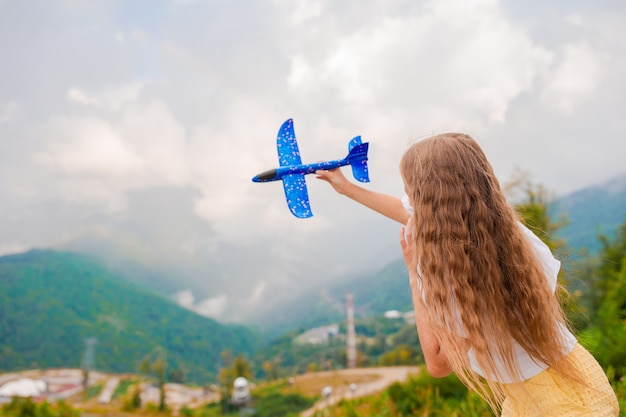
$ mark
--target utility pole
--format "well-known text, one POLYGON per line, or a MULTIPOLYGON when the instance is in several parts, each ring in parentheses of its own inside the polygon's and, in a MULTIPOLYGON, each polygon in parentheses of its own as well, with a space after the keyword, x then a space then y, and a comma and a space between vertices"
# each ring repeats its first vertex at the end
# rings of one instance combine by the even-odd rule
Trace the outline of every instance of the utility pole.
POLYGON ((347 369, 356 368, 357 357, 356 352, 356 337, 354 321, 354 315, 353 294, 346 294, 347 308, 347 369))
POLYGON ((97 343, 97 339, 93 338, 88 338, 84 339, 85 349, 81 364, 83 376, 83 389, 86 394, 88 386, 89 380, 89 371, 95 367, 95 346, 97 343))

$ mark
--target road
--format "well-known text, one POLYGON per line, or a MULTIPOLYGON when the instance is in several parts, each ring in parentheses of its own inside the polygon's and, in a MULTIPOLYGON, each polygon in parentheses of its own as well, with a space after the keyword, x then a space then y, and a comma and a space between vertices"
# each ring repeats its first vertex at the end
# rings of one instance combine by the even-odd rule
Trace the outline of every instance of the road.
POLYGON ((294 381, 295 385, 310 383, 314 380, 326 382, 332 389, 332 394, 325 399, 319 401, 312 407, 306 410, 299 415, 302 417, 308 417, 313 416, 314 412, 328 407, 343 399, 355 398, 380 392, 394 382, 399 382, 406 381, 409 375, 418 373, 419 367, 413 366, 408 367, 395 367, 363 368, 335 371, 330 371, 296 377, 294 381), (350 384, 355 384, 357 389, 350 389, 350 384))

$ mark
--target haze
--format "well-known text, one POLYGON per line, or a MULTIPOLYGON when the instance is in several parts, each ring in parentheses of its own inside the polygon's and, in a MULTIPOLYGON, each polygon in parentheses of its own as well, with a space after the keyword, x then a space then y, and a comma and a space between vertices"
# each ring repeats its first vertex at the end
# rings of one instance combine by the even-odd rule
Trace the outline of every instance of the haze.
POLYGON ((0 239, 0 254, 18 253, 35 247, 79 250, 136 261, 173 278, 168 292, 189 308, 222 321, 245 321, 277 302, 322 284, 380 268, 400 256, 397 240, 399 226, 334 193, 326 184, 308 177, 313 219, 298 220, 288 211, 280 183, 252 184, 251 176, 277 165, 275 136, 282 122, 292 117, 304 163, 345 157, 349 139, 359 134, 370 143, 370 188, 398 195, 403 191, 396 164, 406 145, 434 133, 455 130, 470 133, 481 143, 503 182, 518 168, 528 172, 531 179, 559 195, 602 182, 624 172, 626 109, 626 4, 622 1, 406 0, 323 1, 285 0, 233 1, 155 0, 94 2, 86 0, 28 1, 0 0, 0 239))

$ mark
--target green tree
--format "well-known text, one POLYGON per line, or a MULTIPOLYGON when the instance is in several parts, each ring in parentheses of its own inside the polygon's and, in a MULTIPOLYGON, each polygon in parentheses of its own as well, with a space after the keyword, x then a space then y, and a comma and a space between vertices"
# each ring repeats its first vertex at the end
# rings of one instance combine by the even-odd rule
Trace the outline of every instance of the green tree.
POLYGON ((221 400, 223 411, 226 414, 229 408, 230 392, 233 382, 235 378, 232 374, 232 365, 233 359, 231 350, 225 350, 221 352, 223 367, 219 370, 218 377, 220 385, 221 400))
MULTIPOLYGON (((131 412, 137 410, 141 409, 141 383, 133 383, 131 394, 125 396, 122 405, 122 410, 131 412)), ((115 393, 114 396, 115 399, 115 393)))
POLYGON ((527 174, 522 172, 517 172, 512 179, 503 187, 510 199, 514 199, 514 207, 522 222, 540 238, 553 252, 557 252, 565 248, 566 242, 562 239, 557 237, 556 232, 569 223, 565 216, 556 220, 552 218, 549 208, 553 198, 545 187, 530 181, 527 174))
POLYGON ((20 397, 15 397, 8 403, 3 405, 0 409, 0 415, 9 417, 77 417, 81 414, 63 401, 60 401, 55 404, 51 404, 45 401, 44 402, 36 403, 32 398, 28 397, 24 398, 20 397))
POLYGON ((186 378, 188 373, 188 369, 182 364, 180 364, 177 368, 173 369, 168 372, 168 379, 170 382, 183 384, 186 382, 186 378))
POLYGON ((614 368, 616 380, 626 375, 626 222, 620 226, 614 239, 610 240, 605 236, 601 236, 602 249, 599 256, 599 263, 595 274, 591 276, 594 304, 598 306, 592 313, 589 326, 581 336, 582 342, 594 355, 604 368, 614 368))
POLYGON ((166 408, 166 402, 165 379, 167 363, 164 355, 157 358, 153 364, 153 370, 157 377, 160 395, 159 396, 159 411, 164 411, 166 408))
POLYGON ((252 368, 249 361, 240 353, 234 358, 231 350, 223 350, 221 354, 223 362, 223 366, 220 370, 218 375, 222 400, 222 405, 224 413, 228 411, 232 388, 234 380, 239 377, 243 377, 249 380, 252 378, 252 368))
POLYGON ((250 363, 240 352, 233 361, 232 368, 232 374, 234 378, 243 377, 249 380, 252 378, 252 368, 250 363))
POLYGON ((626 219, 623 224, 619 226, 612 241, 607 235, 600 235, 599 238, 601 246, 601 250, 599 256, 599 264, 596 266, 597 272, 593 277, 594 279, 592 284, 593 290, 593 295, 592 306, 597 307, 592 310, 592 315, 599 308, 614 285, 612 284, 615 279, 622 271, 626 262, 625 258, 626 252, 626 219))
POLYGON ((138 369, 140 373, 156 380, 159 388, 159 411, 165 411, 166 407, 166 393, 165 388, 167 364, 167 353, 162 347, 157 346, 141 360, 138 366, 138 369))
POLYGON ((267 381, 271 381, 278 378, 278 367, 274 363, 279 361, 269 361, 267 360, 263 362, 262 367, 263 370, 267 381))
POLYGON ((555 220, 550 213, 550 205, 553 200, 548 191, 541 185, 532 183, 524 173, 518 173, 511 182, 504 187, 509 196, 518 196, 514 207, 524 225, 542 240, 562 263, 558 276, 559 287, 557 293, 566 314, 575 327, 579 327, 584 320, 584 312, 581 307, 579 293, 569 291, 571 284, 568 272, 569 266, 566 262, 569 258, 568 248, 565 241, 557 236, 558 231, 569 223, 565 216, 555 220))
POLYGON ((313 405, 316 399, 304 396, 298 393, 290 393, 270 392, 257 398, 255 407, 256 413, 256 417, 287 417, 299 415, 299 413, 313 405))
POLYGON ((393 350, 386 352, 380 356, 379 364, 382 366, 407 365, 416 364, 418 359, 422 356, 419 354, 419 350, 413 346, 407 345, 397 345, 393 350))

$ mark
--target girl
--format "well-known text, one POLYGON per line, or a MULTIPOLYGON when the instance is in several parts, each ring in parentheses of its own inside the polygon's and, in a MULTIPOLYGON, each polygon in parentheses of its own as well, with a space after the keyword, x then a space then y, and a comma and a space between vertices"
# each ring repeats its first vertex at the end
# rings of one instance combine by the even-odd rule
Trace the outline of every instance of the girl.
POLYGON ((454 372, 469 387, 485 398, 494 409, 501 408, 502 416, 617 416, 619 411, 616 397, 600 365, 576 340, 568 328, 555 292, 560 265, 545 244, 519 222, 513 209, 506 201, 491 166, 477 143, 468 135, 451 133, 432 137, 414 144, 402 156, 400 167, 406 194, 402 199, 368 190, 348 181, 339 170, 317 171, 317 177, 330 183, 335 190, 376 211, 405 225, 401 230, 400 243, 408 269, 418 333, 428 371, 435 377, 442 377, 454 372))

